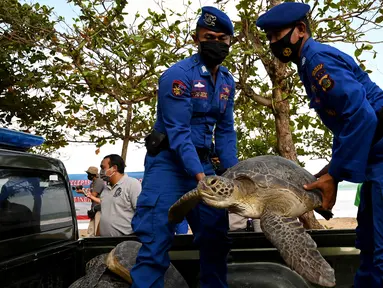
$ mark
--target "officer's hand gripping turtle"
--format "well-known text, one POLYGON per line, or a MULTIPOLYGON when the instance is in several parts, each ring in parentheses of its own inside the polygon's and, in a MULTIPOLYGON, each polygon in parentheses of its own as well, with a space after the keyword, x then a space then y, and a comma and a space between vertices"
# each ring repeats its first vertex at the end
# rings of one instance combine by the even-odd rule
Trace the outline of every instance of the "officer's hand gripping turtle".
POLYGON ((317 174, 319 178, 316 182, 306 185, 306 189, 318 188, 322 190, 324 208, 331 209, 335 203, 338 182, 344 180, 355 183, 363 183, 357 219, 358 219, 356 248, 360 249, 361 264, 354 279, 354 288, 365 287, 383 287, 383 199, 382 195, 383 187, 383 90, 372 81, 367 73, 361 69, 352 57, 333 47, 318 42, 312 39, 306 15, 310 9, 310 5, 294 2, 285 2, 274 7, 258 18, 257 25, 266 32, 273 54, 281 61, 285 63, 292 61, 297 65, 300 78, 303 83, 310 102, 310 108, 314 108, 322 121, 333 133, 332 157, 330 165, 317 174))

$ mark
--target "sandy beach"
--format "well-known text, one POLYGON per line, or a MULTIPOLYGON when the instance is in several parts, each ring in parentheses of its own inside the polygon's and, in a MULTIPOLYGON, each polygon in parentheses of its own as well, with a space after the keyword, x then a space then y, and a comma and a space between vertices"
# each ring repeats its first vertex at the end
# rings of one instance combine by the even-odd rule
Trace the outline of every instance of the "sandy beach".
MULTIPOLYGON (((355 229, 357 225, 357 223, 356 218, 350 217, 345 217, 341 218, 334 218, 328 221, 323 219, 318 219, 318 221, 328 229, 355 229)), ((80 238, 81 237, 87 237, 87 230, 85 229, 79 229, 80 238)), ((191 230, 189 228, 188 234, 191 234, 191 230)))
POLYGON ((356 218, 349 217, 345 217, 343 218, 334 218, 327 221, 328 220, 322 219, 318 219, 318 221, 328 229, 355 229, 357 225, 357 221, 356 218))

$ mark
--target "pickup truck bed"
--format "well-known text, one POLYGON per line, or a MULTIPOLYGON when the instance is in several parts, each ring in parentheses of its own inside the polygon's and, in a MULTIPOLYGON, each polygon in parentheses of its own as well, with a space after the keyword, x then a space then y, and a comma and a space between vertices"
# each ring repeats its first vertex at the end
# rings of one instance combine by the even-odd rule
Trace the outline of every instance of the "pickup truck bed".
MULTIPOLYGON (((97 237, 93 238, 86 238, 75 241, 54 245, 0 264, 0 276, 2 280, 1 287, 67 287, 77 279, 84 275, 86 262, 100 254, 108 252, 120 242, 128 240, 137 240, 136 237, 97 237)), ((278 252, 265 237, 262 233, 237 232, 230 234, 233 240, 232 247, 229 257, 229 278, 233 279, 240 275, 241 270, 253 271, 246 280, 250 286, 229 286, 233 287, 251 287, 251 281, 255 281, 260 277, 267 277, 264 270, 261 275, 256 265, 268 265, 266 263, 284 263, 278 252)), ((348 288, 353 285, 353 277, 359 264, 359 251, 354 248, 355 230, 327 230, 325 231, 314 231, 310 233, 324 256, 334 268, 336 272, 337 287, 348 288)), ((192 235, 177 235, 170 253, 172 262, 184 277, 190 287, 198 287, 199 260, 198 251, 194 244, 192 235)), ((281 287, 276 282, 272 287, 281 287)))
MULTIPOLYGON (((67 171, 60 160, 19 151, 15 151, 11 148, 2 149, 0 144, 0 287, 25 288, 66 288, 77 279, 84 275, 86 262, 100 254, 108 252, 120 242, 128 240, 138 240, 134 237, 100 237, 79 239, 75 208, 67 171)), ((267 288, 279 288, 283 277, 289 277, 297 274, 278 265, 284 263, 277 251, 262 233, 237 232, 230 233, 233 240, 229 259, 228 277, 231 288, 266 287, 259 284, 260 279, 270 279, 267 288)), ((356 235, 354 230, 318 230, 310 232, 321 253, 334 268, 336 272, 337 287, 348 288, 352 287, 354 274, 359 265, 359 251, 354 248, 356 235)), ((198 287, 199 259, 198 249, 193 243, 193 235, 177 235, 170 252, 171 261, 181 273, 191 288, 198 287)), ((0 129, 0 136, 7 136, 14 145, 16 135, 0 129)), ((18 138, 25 145, 33 136, 19 133, 18 138)), ((289 287, 308 287, 303 285, 289 287)))

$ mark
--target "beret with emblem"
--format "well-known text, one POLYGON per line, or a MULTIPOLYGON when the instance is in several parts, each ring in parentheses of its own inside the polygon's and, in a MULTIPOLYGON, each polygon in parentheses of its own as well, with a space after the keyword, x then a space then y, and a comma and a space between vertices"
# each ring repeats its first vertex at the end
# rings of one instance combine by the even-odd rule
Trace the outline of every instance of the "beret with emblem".
POLYGON ((259 17, 256 22, 257 26, 264 30, 276 29, 285 27, 290 25, 302 19, 307 14, 311 7, 307 4, 296 2, 285 2, 275 6, 259 17))
POLYGON ((197 23, 197 27, 203 27, 212 31, 217 32, 222 32, 228 35, 232 35, 234 34, 234 30, 233 25, 230 19, 225 13, 218 9, 214 7, 210 6, 204 6, 206 7, 202 7, 202 12, 200 18, 199 18, 197 23))

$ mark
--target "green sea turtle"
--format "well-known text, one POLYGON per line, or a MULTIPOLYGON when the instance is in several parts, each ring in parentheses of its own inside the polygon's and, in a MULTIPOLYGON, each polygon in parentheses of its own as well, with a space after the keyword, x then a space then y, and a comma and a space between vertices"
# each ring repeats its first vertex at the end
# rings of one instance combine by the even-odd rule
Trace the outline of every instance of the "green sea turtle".
MULTIPOLYGON (((132 281, 130 274, 130 270, 134 265, 141 243, 134 241, 124 241, 119 244, 107 254, 102 254, 95 257, 86 263, 86 275, 71 284, 70 288, 127 288, 131 287, 132 281)), ((167 288, 177 287, 182 288, 187 288, 188 286, 186 282, 182 276, 174 266, 171 263, 164 277, 164 287, 167 288)))
POLYGON ((169 210, 169 221, 177 223, 181 222, 185 215, 201 200, 208 205, 218 208, 227 208, 232 212, 248 218, 260 219, 262 230, 267 238, 278 250, 288 266, 308 280, 313 283, 328 287, 335 286, 335 272, 318 251, 316 244, 296 218, 310 211, 315 210, 328 220, 333 216, 332 212, 322 209, 322 195, 320 190, 305 191, 303 185, 317 180, 314 176, 291 160, 277 156, 266 155, 252 158, 242 161, 228 170, 221 176, 208 176, 198 183, 197 188, 187 193, 176 202, 169 210))

